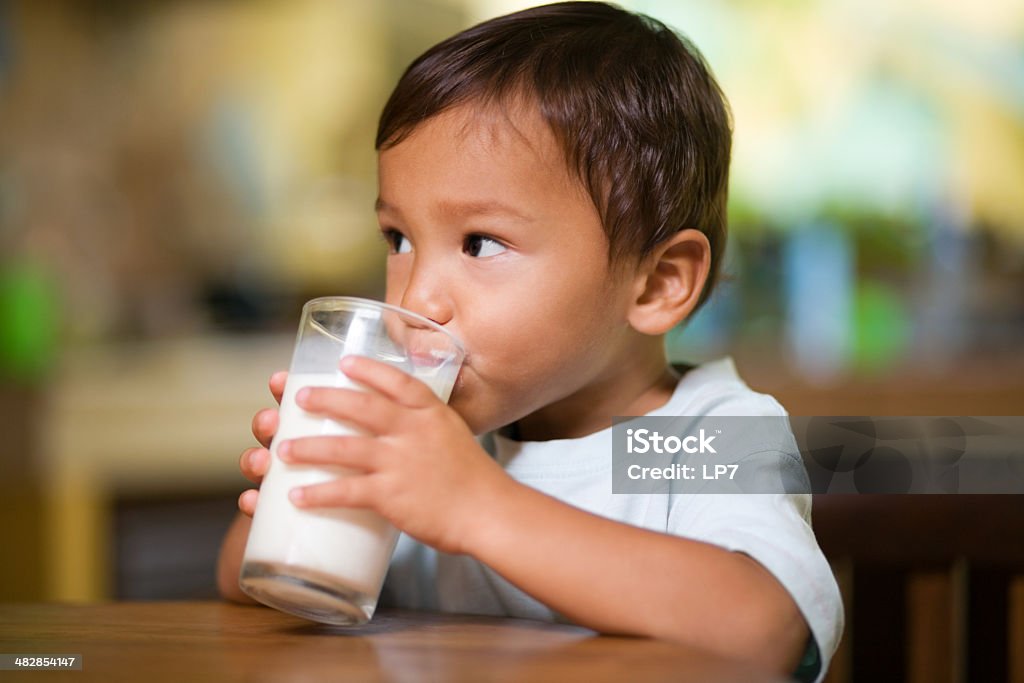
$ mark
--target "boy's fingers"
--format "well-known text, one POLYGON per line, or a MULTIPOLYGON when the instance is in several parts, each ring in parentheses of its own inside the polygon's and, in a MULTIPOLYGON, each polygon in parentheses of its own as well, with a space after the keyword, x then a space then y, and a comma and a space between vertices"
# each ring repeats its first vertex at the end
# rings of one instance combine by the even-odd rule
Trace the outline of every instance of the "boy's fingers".
POLYGON ((296 403, 302 408, 312 413, 325 415, 352 426, 366 430, 373 434, 382 434, 395 426, 396 418, 394 404, 386 398, 378 394, 363 390, 319 387, 306 387, 296 394, 296 403))
POLYGON ((269 466, 270 457, 268 449, 255 447, 244 450, 240 458, 239 465, 243 475, 252 482, 257 484, 261 483, 263 477, 266 473, 269 466))
POLYGON ((289 463, 328 465, 353 468, 370 472, 379 461, 378 455, 379 447, 375 439, 355 436, 344 437, 332 436, 330 437, 309 437, 285 441, 279 445, 278 454, 282 461, 289 463))
POLYGON ((289 500, 299 508, 331 507, 349 507, 364 508, 372 506, 374 498, 374 477, 369 475, 349 475, 321 484, 304 487, 293 488, 289 493, 289 500))
POLYGON ((272 374, 269 381, 269 387, 272 394, 278 404, 281 402, 288 375, 287 371, 279 371, 272 374))
POLYGON ((279 422, 279 412, 275 409, 265 409, 256 413, 252 422, 252 433, 263 447, 269 448, 271 441, 277 430, 279 422))
POLYGON ((256 505, 258 497, 258 492, 254 489, 248 489, 239 496, 238 503, 239 510, 244 514, 250 517, 253 515, 256 505))
POLYGON ((401 370, 378 361, 354 355, 342 357, 339 368, 350 378, 376 391, 401 405, 413 408, 427 407, 434 401, 438 400, 432 391, 423 382, 401 370))

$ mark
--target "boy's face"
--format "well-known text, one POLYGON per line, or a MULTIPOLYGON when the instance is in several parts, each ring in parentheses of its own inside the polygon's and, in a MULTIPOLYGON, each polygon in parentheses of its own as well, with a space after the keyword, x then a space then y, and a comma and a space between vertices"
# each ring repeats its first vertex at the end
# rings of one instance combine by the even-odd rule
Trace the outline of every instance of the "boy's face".
POLYGON ((419 313, 445 326, 464 342, 468 353, 450 402, 476 434, 498 428, 572 396, 575 403, 590 390, 601 390, 626 346, 630 278, 613 279, 607 262, 608 243, 596 208, 579 181, 570 172, 554 136, 535 110, 522 106, 506 113, 470 103, 433 117, 416 128, 403 142, 379 154, 379 225, 390 246, 387 264, 387 301, 419 313))

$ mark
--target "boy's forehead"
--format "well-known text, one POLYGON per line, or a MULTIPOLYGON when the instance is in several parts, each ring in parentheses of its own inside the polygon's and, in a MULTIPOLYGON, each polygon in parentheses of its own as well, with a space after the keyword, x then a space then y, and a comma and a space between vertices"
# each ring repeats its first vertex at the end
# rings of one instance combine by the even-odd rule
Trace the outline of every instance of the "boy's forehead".
POLYGON ((489 102, 469 101, 449 108, 421 122, 394 146, 383 149, 379 155, 380 198, 377 204, 378 211, 394 207, 410 197, 410 190, 414 187, 441 194, 457 198, 459 202, 500 198, 502 204, 520 207, 519 214, 535 217, 537 202, 582 202, 589 206, 593 203, 579 176, 570 169, 556 136, 534 102, 489 102))
POLYGON ((477 144, 492 152, 499 152, 511 145, 525 148, 543 162, 565 164, 564 156, 552 129, 542 116, 539 107, 534 101, 523 98, 510 98, 503 100, 486 102, 476 99, 454 106, 431 117, 421 123, 411 132, 411 136, 421 132, 448 136, 455 145, 477 144))

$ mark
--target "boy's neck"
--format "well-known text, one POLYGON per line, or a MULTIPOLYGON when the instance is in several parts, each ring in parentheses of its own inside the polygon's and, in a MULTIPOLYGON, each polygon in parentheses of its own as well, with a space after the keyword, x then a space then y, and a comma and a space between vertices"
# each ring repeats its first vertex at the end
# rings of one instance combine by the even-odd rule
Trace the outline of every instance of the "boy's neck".
POLYGON ((663 344, 660 337, 643 352, 628 354, 599 377, 576 392, 509 425, 502 433, 514 439, 525 441, 540 441, 582 437, 609 427, 614 416, 642 415, 667 404, 681 376, 666 360, 663 344))

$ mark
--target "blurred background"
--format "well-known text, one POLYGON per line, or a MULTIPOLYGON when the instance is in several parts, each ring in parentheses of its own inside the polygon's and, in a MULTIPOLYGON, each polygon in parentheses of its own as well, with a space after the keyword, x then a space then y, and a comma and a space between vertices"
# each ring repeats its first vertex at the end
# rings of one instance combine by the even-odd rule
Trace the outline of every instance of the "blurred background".
MULTIPOLYGON (((382 298, 385 248, 376 231, 374 134, 379 110, 404 67, 426 47, 475 22, 533 4, 498 0, 0 0, 0 492, 4 563, 0 563, 0 600, 213 597, 213 560, 243 484, 236 466, 254 411, 271 403, 265 380, 286 365, 300 307, 307 298, 334 293, 382 298)), ((701 313, 669 338, 672 359, 694 362, 731 354, 752 387, 776 394, 792 414, 1024 415, 1024 5, 1014 0, 869 0, 729 1, 637 0, 620 4, 653 15, 687 34, 703 52, 731 102, 736 125, 725 281, 701 313)), ((964 576, 943 570, 945 598, 951 605, 964 576)), ((1024 607, 1004 618, 1003 626, 1024 639, 1024 607)), ((835 545, 834 566, 851 582, 847 551, 835 545)), ((1024 601, 1019 578, 995 599, 1024 601)), ((903 582, 896 601, 932 594, 903 582)))

